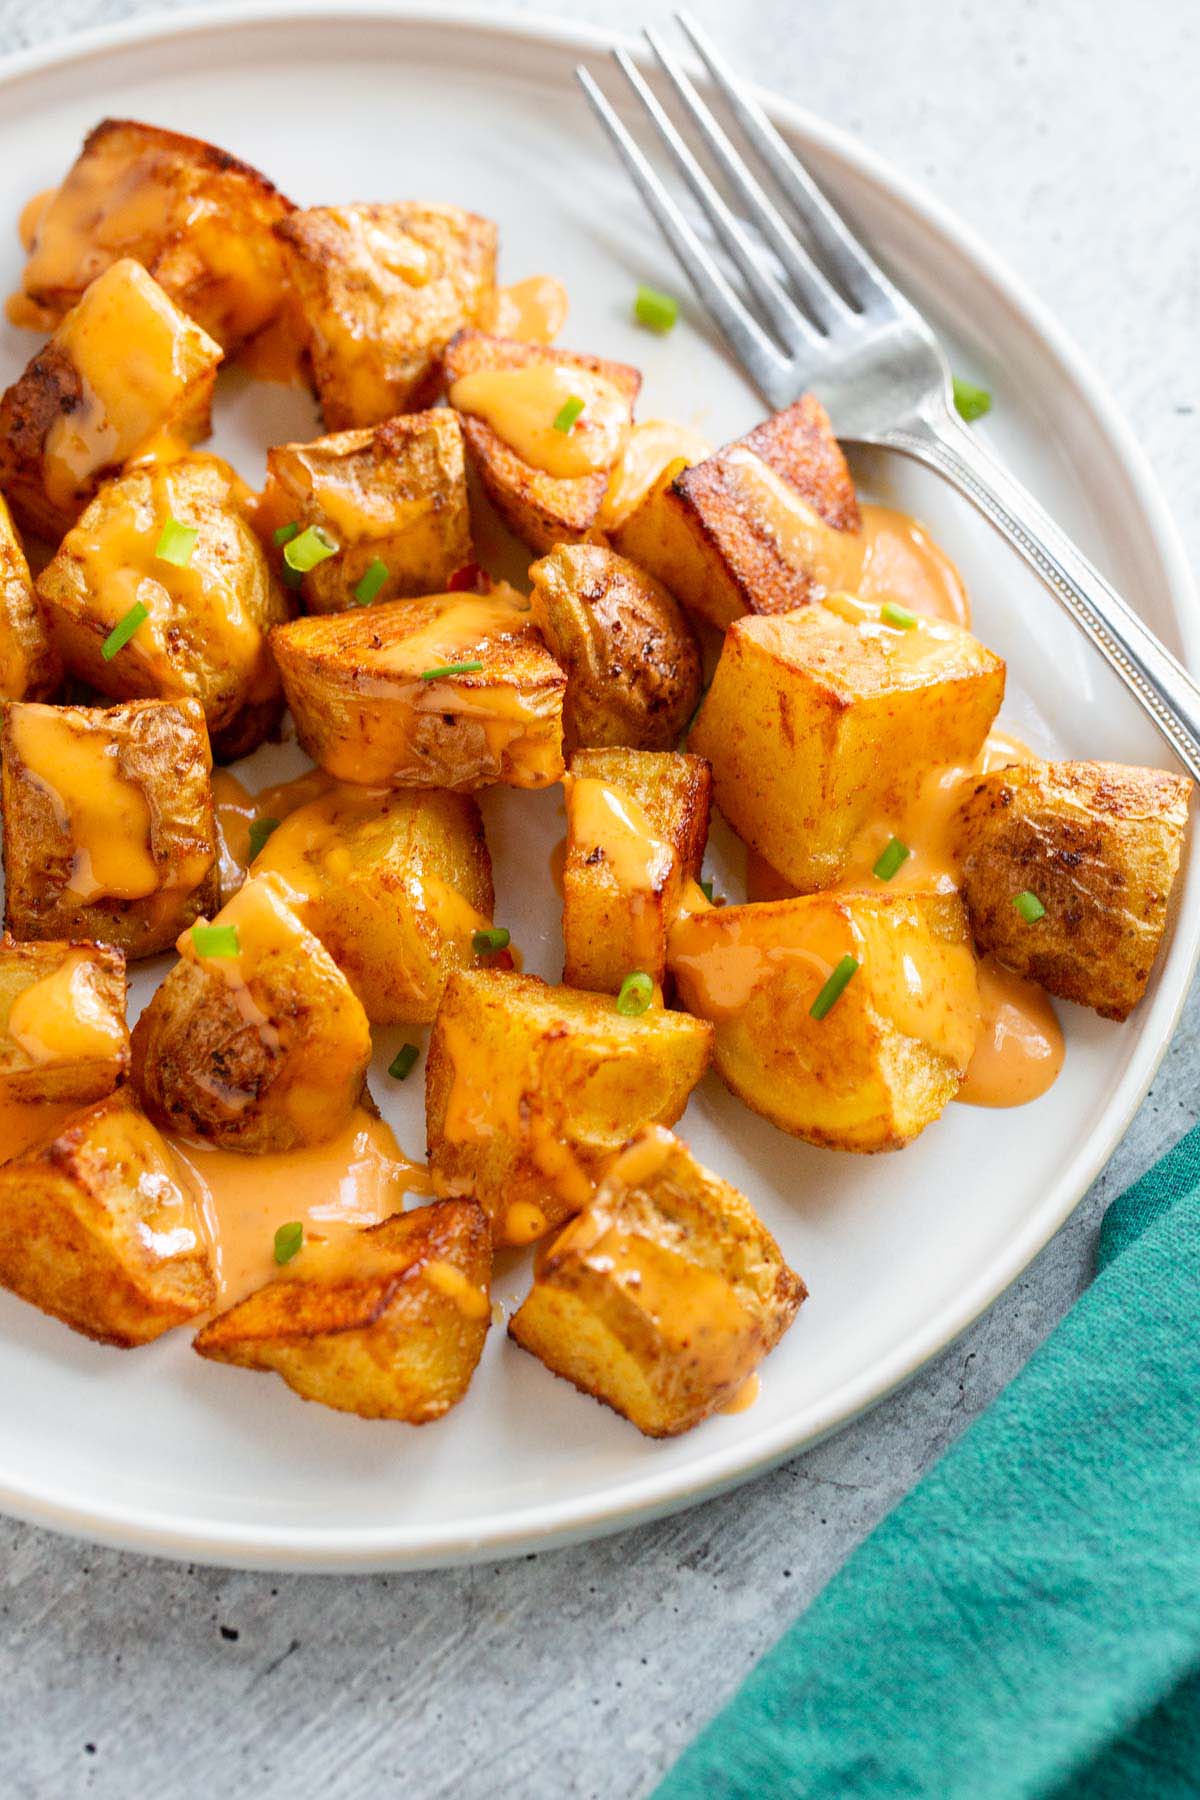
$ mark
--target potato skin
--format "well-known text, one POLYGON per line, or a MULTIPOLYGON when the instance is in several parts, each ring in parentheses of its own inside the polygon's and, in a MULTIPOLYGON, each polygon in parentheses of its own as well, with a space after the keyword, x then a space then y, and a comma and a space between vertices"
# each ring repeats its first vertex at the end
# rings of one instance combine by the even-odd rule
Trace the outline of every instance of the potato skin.
POLYGON ((47 699, 59 685, 62 672, 40 604, 36 596, 26 557, 5 501, 0 494, 0 699, 47 699))
POLYGON ((103 1098, 124 1080, 129 1064, 129 1039, 125 1021, 126 997, 126 966, 124 953, 110 945, 87 942, 19 942, 6 934, 0 942, 0 1098, 29 1102, 65 1102, 83 1106, 103 1098), (70 960, 81 968, 89 1012, 108 1027, 112 1042, 108 1051, 67 1060, 34 1058, 9 1032, 9 1017, 18 996, 57 973, 70 960))
POLYGON ((443 1200, 392 1217, 331 1247, 331 1266, 323 1273, 319 1253, 307 1245, 289 1268, 290 1278, 276 1279, 203 1327, 193 1345, 199 1354, 212 1360, 275 1372, 302 1398, 368 1419, 392 1419, 419 1426, 441 1417, 464 1396, 483 1347, 490 1321, 491 1242, 484 1210, 471 1200, 443 1200))
POLYGON ((962 890, 977 945, 1059 997, 1091 1007, 1108 1019, 1125 1020, 1143 995, 1163 936, 1187 820, 1191 781, 1163 771, 1099 762, 1027 763, 997 771, 970 784, 957 818, 954 847, 962 871, 962 890), (1035 893, 1046 910, 1043 918, 1027 924, 1012 901, 1025 890, 1035 893))

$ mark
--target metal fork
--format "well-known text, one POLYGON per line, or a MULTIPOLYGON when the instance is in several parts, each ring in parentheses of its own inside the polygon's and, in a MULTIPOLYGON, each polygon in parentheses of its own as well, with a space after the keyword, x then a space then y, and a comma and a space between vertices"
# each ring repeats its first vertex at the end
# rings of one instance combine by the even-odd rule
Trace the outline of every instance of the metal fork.
POLYGON ((745 304, 586 68, 578 67, 577 78, 647 206, 715 324, 769 406, 780 410, 811 388, 826 404, 839 438, 897 450, 938 471, 964 494, 1018 551, 1126 684, 1185 766, 1200 780, 1200 686, 1032 497, 966 430, 954 409, 949 368, 931 329, 863 247, 699 27, 685 14, 676 15, 777 192, 778 205, 755 177, 675 57, 651 30, 644 35, 666 78, 740 207, 735 213, 703 168, 632 58, 620 49, 613 54, 722 247, 740 272, 754 305, 745 304), (811 252, 792 228, 789 214, 805 228, 811 252))

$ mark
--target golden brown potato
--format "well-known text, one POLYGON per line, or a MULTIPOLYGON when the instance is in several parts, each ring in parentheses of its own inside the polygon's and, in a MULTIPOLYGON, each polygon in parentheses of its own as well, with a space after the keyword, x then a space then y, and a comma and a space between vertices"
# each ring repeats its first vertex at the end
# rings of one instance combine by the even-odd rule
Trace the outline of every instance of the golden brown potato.
MULTIPOLYGON (((266 542, 279 529, 318 527, 339 551, 302 575, 300 587, 307 612, 338 612, 363 604, 444 591, 472 554, 462 435, 455 414, 443 408, 388 420, 373 428, 343 432, 308 443, 279 446, 268 451, 267 480, 257 520, 266 542), (371 597, 364 603, 356 592, 366 576, 371 597)), ((274 552, 283 567, 283 549, 274 552)))
POLYGON ((6 504, 0 494, 0 699, 45 699, 60 685, 61 669, 51 641, 48 626, 36 596, 25 554, 6 504))
POLYGON ((138 263, 125 258, 97 276, 13 386, 0 399, 0 484, 21 527, 56 542, 69 530, 100 485, 153 436, 169 432, 191 440, 206 434, 215 372, 222 355, 220 346, 185 315, 138 263))
POLYGON ((0 1100, 64 1102, 82 1106, 106 1096, 124 1079, 129 1063, 129 1036, 125 1016, 126 986, 124 954, 110 946, 86 942, 19 942, 6 935, 0 942, 0 1100))
POLYGON ((655 1007, 636 1017, 622 1016, 612 998, 545 984, 525 975, 489 970, 451 975, 431 1035, 426 1064, 426 1122, 430 1165, 439 1194, 471 1194, 486 1208, 496 1243, 528 1244, 584 1206, 607 1161, 632 1133, 647 1123, 674 1124, 708 1064, 711 1029, 696 1019, 655 1007))
POLYGON ((441 1417, 464 1396, 480 1356, 490 1322, 491 1245, 485 1214, 472 1200, 443 1200, 384 1220, 381 1224, 328 1243, 307 1242, 282 1275, 203 1327, 193 1346, 203 1357, 247 1368, 276 1372, 301 1398, 370 1419, 394 1419, 418 1426, 441 1417))
POLYGON ((690 625, 667 590, 624 558, 597 544, 563 544, 530 567, 532 614, 553 656, 569 677, 563 712, 564 736, 569 749, 621 745, 641 750, 674 749, 699 700, 702 673, 699 648, 690 625))
POLYGON ((533 1289, 509 1323, 509 1335, 559 1375, 620 1413, 649 1437, 684 1433, 732 1401, 791 1324, 806 1294, 804 1283, 785 1263, 778 1246, 741 1193, 696 1162, 684 1144, 660 1127, 650 1127, 616 1159, 585 1209, 538 1253, 533 1289))
POLYGON ((430 1023, 451 970, 475 965, 472 934, 490 925, 494 900, 490 861, 478 806, 471 797, 434 790, 386 793, 341 787, 291 813, 273 833, 252 866, 253 874, 271 873, 287 885, 296 912, 341 968, 374 1024, 430 1023))
POLYGON ((497 782, 526 789, 548 786, 562 776, 561 713, 566 677, 548 653, 518 595, 503 588, 488 596, 453 594, 398 601, 341 614, 299 619, 272 632, 272 645, 300 741, 310 756, 339 781, 471 791, 497 782))
MULTIPOLYGON (((519 538, 539 552, 548 552, 561 542, 580 539, 596 524, 608 485, 612 466, 577 475, 558 476, 524 459, 491 424, 467 411, 459 381, 483 371, 544 367, 580 371, 608 385, 625 404, 624 431, 627 436, 642 376, 633 367, 589 355, 494 337, 476 330, 463 330, 447 344, 444 360, 445 381, 451 402, 460 411, 467 454, 496 510, 519 538)), ((614 462, 621 447, 614 445, 614 462)))
POLYGON ((840 565, 854 547, 840 540, 853 538, 861 524, 852 479, 825 410, 811 393, 698 464, 671 463, 638 508, 610 533, 614 547, 667 585, 683 604, 722 629, 743 614, 793 611, 826 587, 852 585, 848 580, 821 580, 826 564, 840 565))
POLYGON ((838 881, 856 833, 872 820, 897 820, 933 765, 969 762, 981 747, 1004 698, 1005 664, 962 628, 940 620, 920 618, 910 630, 883 623, 879 607, 836 594, 827 603, 787 615, 740 618, 727 633, 715 676, 687 743, 712 763, 715 801, 736 832, 800 891, 816 890, 838 881))
POLYGON ((0 1285, 89 1337, 126 1348, 145 1343, 211 1307, 216 1294, 211 1251, 199 1206, 162 1138, 138 1109, 128 1089, 122 1089, 59 1125, 48 1137, 0 1166, 0 1285))
POLYGON ((23 292, 54 321, 69 311, 95 276, 120 259, 131 258, 146 268, 172 300, 230 353, 278 312, 283 290, 283 254, 271 226, 293 208, 260 172, 202 140, 135 121, 106 119, 91 131, 63 183, 40 214, 23 281, 23 292))
POLYGON ((169 949, 180 931, 216 903, 218 877, 209 744, 201 710, 196 702, 132 701, 109 708, 9 703, 1 727, 5 924, 17 938, 40 940, 83 937, 117 946, 133 960, 169 949))
POLYGON ((37 588, 66 671, 111 698, 195 699, 203 709, 215 754, 225 760, 248 753, 277 726, 283 709, 282 689, 266 635, 290 615, 285 594, 271 573, 263 549, 239 510, 240 483, 230 467, 215 457, 195 454, 139 466, 103 485, 38 579, 37 588), (148 614, 119 652, 105 654, 109 635, 138 603, 148 614), (178 550, 170 539, 172 522, 197 533, 191 545, 178 550))
POLYGON ((666 972, 668 932, 679 910, 686 883, 699 879, 708 832, 711 788, 711 770, 702 758, 681 753, 611 749, 579 751, 572 757, 567 781, 567 830, 563 885, 564 982, 577 988, 616 993, 630 972, 641 971, 661 986, 666 972))
POLYGON ((285 1151, 327 1141, 342 1128, 359 1098, 371 1053, 370 1029, 363 1008, 329 954, 291 909, 286 888, 269 874, 248 880, 209 924, 202 924, 179 938, 180 957, 138 1019, 132 1036, 132 1075, 148 1115, 164 1128, 246 1154, 285 1151))
POLYGON ((817 1144, 845 1150, 872 1151, 900 1148, 939 1115, 958 1090, 974 1048, 978 1025, 977 975, 963 906, 956 895, 930 892, 872 893, 849 891, 692 912, 673 927, 669 961, 683 1005, 715 1025, 713 1063, 732 1092, 783 1130, 817 1144), (828 979, 846 957, 858 964, 843 990, 822 1017, 812 1015, 828 979))
POLYGON ((1142 997, 1161 942, 1187 821, 1191 781, 1159 770, 1083 761, 1021 764, 971 781, 956 821, 955 849, 961 868, 963 894, 977 946, 1058 996, 1093 1008, 1106 1018, 1123 1021, 1142 997), (1014 902, 1028 893, 1045 911, 1029 921, 1014 902))
POLYGON ((495 296, 496 227, 491 221, 452 206, 407 203, 319 207, 293 213, 276 226, 303 317, 314 375, 326 427, 330 432, 375 424, 397 413, 419 409, 437 398, 440 356, 447 341, 463 326, 490 323, 495 296))

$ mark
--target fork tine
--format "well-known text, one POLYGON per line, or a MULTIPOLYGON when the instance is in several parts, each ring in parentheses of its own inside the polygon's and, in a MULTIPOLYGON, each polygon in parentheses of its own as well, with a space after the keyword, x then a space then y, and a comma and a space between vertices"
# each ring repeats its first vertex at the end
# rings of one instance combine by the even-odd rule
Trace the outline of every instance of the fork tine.
POLYGON ((764 397, 774 406, 777 396, 790 388, 789 365, 736 295, 586 68, 579 64, 575 73, 586 97, 665 238, 687 274, 701 302, 764 397))

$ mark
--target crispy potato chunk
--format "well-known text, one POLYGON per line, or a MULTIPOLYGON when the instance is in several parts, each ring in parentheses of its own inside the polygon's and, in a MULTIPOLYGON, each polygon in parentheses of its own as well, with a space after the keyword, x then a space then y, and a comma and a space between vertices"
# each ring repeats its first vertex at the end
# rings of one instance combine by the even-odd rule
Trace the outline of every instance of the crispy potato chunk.
POLYGON ((629 973, 643 971, 661 986, 666 972, 668 932, 679 910, 685 885, 699 878, 708 832, 712 773, 703 758, 680 753, 611 749, 580 751, 571 759, 567 781, 567 832, 563 884, 564 982, 577 988, 616 993, 629 973))
POLYGON ((420 409, 437 397, 440 376, 439 359, 448 340, 463 326, 490 323, 494 304, 497 231, 493 222, 452 206, 405 203, 314 208, 293 213, 276 227, 303 316, 316 385, 326 426, 331 431, 376 424, 393 414, 420 409))
POLYGON ((202 706, 216 756, 228 759, 248 753, 276 727, 283 709, 282 689, 266 635, 290 615, 285 594, 272 575, 262 548, 238 508, 241 485, 233 471, 216 457, 196 454, 136 467, 101 488, 36 584, 66 670, 111 698, 192 698, 202 706), (103 653, 109 634, 139 602, 149 615, 115 656, 103 653), (183 563, 161 556, 172 521, 197 533, 183 563))
POLYGON ((670 964, 683 1005, 715 1024, 714 1065, 731 1091, 786 1132, 830 1148, 871 1152, 901 1147, 938 1116, 957 1092, 973 1051, 978 1027, 977 974, 964 911, 957 895, 913 891, 901 893, 833 893, 694 912, 677 923, 671 935, 670 964), (811 1011, 834 969, 848 956, 859 966, 823 1018, 811 1011))
POLYGON ((329 1140, 345 1124, 360 1095, 371 1053, 370 1031, 364 1009, 330 955, 291 909, 287 888, 271 875, 249 879, 214 919, 225 941, 213 944, 211 931, 198 939, 194 929, 179 938, 180 957, 136 1022, 132 1042, 132 1075, 149 1116, 165 1128, 245 1154, 285 1151, 329 1140))
POLYGON ((956 823, 955 848, 962 872, 962 890, 977 945, 1059 997, 1091 1007, 1108 1019, 1125 1020, 1143 995, 1162 939, 1186 826, 1192 782, 1164 771, 1097 762, 1033 762, 996 771, 970 783, 956 823), (1046 909, 1043 916, 1028 922, 1014 902, 1027 891, 1046 909))
POLYGON ((426 1120, 430 1164, 439 1193, 474 1195, 489 1213, 496 1243, 519 1244, 533 1241, 584 1206, 607 1160, 635 1130, 648 1123, 674 1124, 708 1064, 711 1028, 684 1014, 653 1008, 637 1017, 622 1017, 611 998, 545 984, 533 977, 490 970, 454 973, 447 984, 431 1036, 426 1063, 426 1120))
POLYGON ((90 281, 117 260, 131 258, 145 267, 174 302, 230 353, 278 313, 283 293, 283 256, 271 227, 293 207, 260 172, 205 141, 135 121, 106 119, 90 132, 77 159, 38 220, 22 289, 46 314, 59 319, 78 301, 90 281))
POLYGON ((73 1116, 49 1136, 0 1167, 0 1285, 90 1338, 124 1347, 147 1343, 211 1306, 216 1294, 211 1252, 198 1204, 161 1136, 137 1108, 127 1088, 73 1116))
POLYGON ((921 619, 907 631, 881 623, 880 607, 834 595, 829 603, 784 616, 740 618, 728 631, 713 682, 687 742, 712 763, 715 800, 736 832, 799 890, 815 890, 838 881, 856 832, 872 819, 897 817, 933 765, 969 762, 986 738, 1004 696, 1005 664, 963 629, 940 620, 921 619))
POLYGON ((482 1351, 490 1321, 491 1244, 484 1210, 471 1200, 443 1200, 392 1217, 339 1241, 307 1243, 283 1274, 207 1324, 195 1338, 195 1350, 211 1360, 277 1373, 303 1399, 370 1419, 392 1419, 419 1426, 441 1417, 464 1396, 482 1351))
POLYGON ((26 557, 5 501, 0 494, 0 699, 46 699, 58 686, 62 672, 50 636, 49 629, 36 596, 26 557))
POLYGON ((340 612, 360 604, 355 589, 377 562, 387 572, 371 596, 373 602, 445 591, 453 575, 471 560, 472 552, 462 436, 456 416, 445 408, 389 419, 379 426, 273 448, 268 453, 266 482, 258 522, 265 536, 294 523, 302 529, 319 526, 340 550, 302 576, 302 591, 307 612, 340 612))
MULTIPOLYGON (((597 521, 609 482, 608 469, 562 478, 526 462, 484 419, 463 413, 462 426, 468 457, 497 511, 518 537, 538 552, 548 552, 561 542, 581 539, 597 521)), ((443 367, 448 392, 463 377, 485 370, 522 368, 537 364, 584 371, 608 381, 628 399, 628 428, 641 382, 640 373, 632 367, 598 357, 490 336, 481 331, 463 330, 447 344, 443 367)))
POLYGON ((94 280, 16 382, 0 399, 0 484, 21 527, 56 542, 69 530, 105 478, 115 473, 149 438, 166 431, 191 440, 207 433, 213 384, 221 347, 181 311, 139 264, 128 259, 116 262, 94 280))
POLYGON ((510 588, 485 596, 452 594, 397 601, 337 615, 299 619, 272 632, 272 645, 301 743, 313 759, 340 781, 469 791, 498 783, 529 789, 550 785, 563 774, 561 715, 566 678, 546 650, 530 616, 510 588))
POLYGON ((472 935, 490 924, 494 900, 490 861, 478 806, 470 796, 437 791, 380 793, 339 788, 290 814, 271 836, 252 866, 253 874, 272 873, 284 882, 294 898, 294 909, 343 971, 373 1023, 430 1023, 451 970, 475 966, 472 935))
POLYGON ((695 710, 701 687, 701 659, 694 632, 668 590, 624 558, 597 544, 563 544, 530 567, 532 613, 554 658, 569 676, 563 712, 564 736, 570 749, 622 745, 641 750, 672 750, 695 710))
POLYGON ((131 701, 108 709, 10 702, 0 730, 6 925, 18 938, 40 940, 83 937, 115 945, 133 960, 168 949, 180 931, 216 903, 218 876, 209 744, 201 710, 196 702, 131 701))
POLYGON ((747 434, 695 465, 672 462, 639 506, 610 533, 615 548, 665 584, 683 604, 722 629, 742 614, 787 612, 805 604, 822 584, 816 578, 817 560, 840 559, 839 535, 858 533, 861 524, 852 478, 823 406, 809 393, 747 434))
POLYGON ((661 1127, 649 1127, 616 1159, 585 1209, 538 1253, 532 1290, 509 1322, 509 1335, 556 1374, 613 1408, 650 1437, 678 1436, 730 1402, 790 1326, 807 1293, 803 1281, 786 1265, 778 1246, 741 1193, 696 1162, 685 1145, 661 1127))
POLYGON ((0 1099, 88 1104, 108 1095, 124 1078, 129 1064, 129 1035, 125 1018, 126 983, 124 954, 111 946, 87 942, 19 942, 6 935, 0 942, 0 1099))

